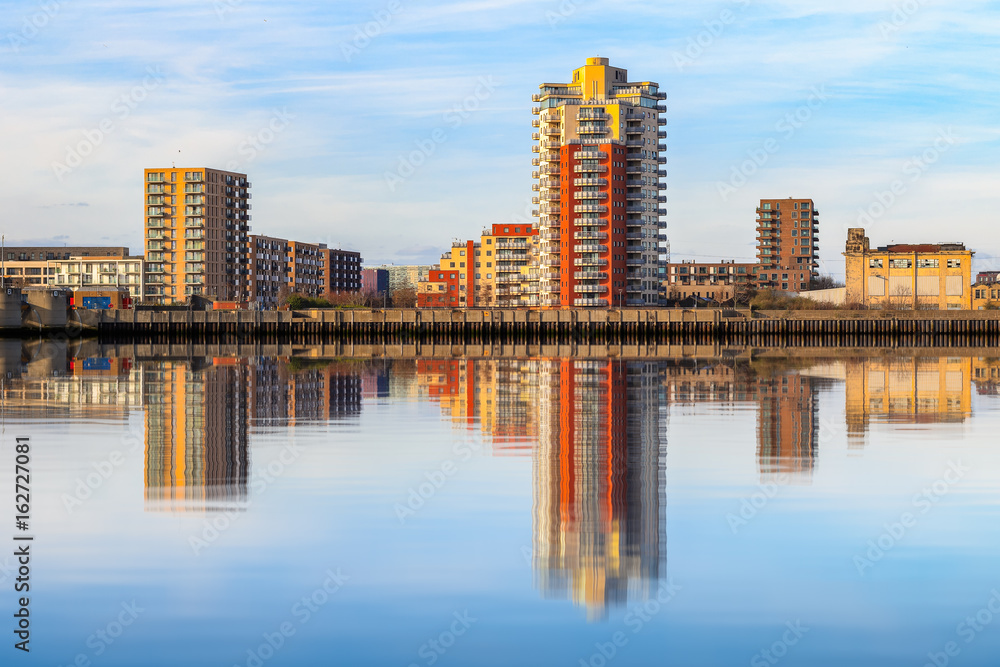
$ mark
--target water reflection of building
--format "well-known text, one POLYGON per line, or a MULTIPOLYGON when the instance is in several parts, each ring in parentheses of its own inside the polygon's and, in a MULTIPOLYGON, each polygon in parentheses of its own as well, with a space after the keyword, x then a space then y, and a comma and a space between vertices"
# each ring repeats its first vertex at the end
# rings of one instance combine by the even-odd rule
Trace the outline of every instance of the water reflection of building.
POLYGON ((963 422, 971 413, 971 399, 972 359, 965 357, 905 357, 848 359, 845 363, 846 385, 846 420, 850 446, 863 447, 865 434, 872 421, 921 424, 955 422, 963 422))
POLYGON ((625 604, 629 594, 647 597, 665 563, 666 535, 661 500, 665 485, 664 458, 659 438, 658 373, 656 364, 597 361, 564 360, 540 363, 540 403, 544 408, 534 466, 534 534, 533 555, 537 585, 546 597, 572 600, 587 607, 589 619, 603 618, 611 607, 625 604))
POLYGON ((70 357, 66 342, 58 340, 28 341, 13 339, 0 342, 0 357, 2 361, 0 384, 0 395, 6 415, 45 419, 82 417, 98 419, 127 421, 130 411, 141 409, 143 402, 142 376, 129 358, 95 357, 76 359, 70 357))
POLYGON ((530 455, 537 430, 536 374, 531 362, 518 359, 423 359, 416 362, 417 382, 429 399, 439 403, 443 413, 457 426, 472 428, 478 425, 482 432, 489 436, 494 455, 530 455))
POLYGON ((473 360, 431 359, 417 361, 417 382, 455 426, 465 429, 478 427, 489 437, 494 455, 534 456, 533 561, 538 589, 548 598, 568 599, 587 607, 589 618, 602 618, 612 606, 624 604, 629 594, 644 597, 660 574, 666 546, 661 499, 665 481, 659 426, 659 364, 638 362, 491 358, 473 360))
POLYGON ((145 481, 147 509, 176 511, 221 509, 239 507, 246 501, 249 478, 248 399, 248 365, 230 358, 189 362, 167 361, 147 365, 145 371, 147 413, 145 429, 146 453, 145 481))
POLYGON ((778 374, 768 377, 758 377, 756 383, 758 410, 757 439, 757 456, 761 474, 767 479, 773 476, 777 480, 782 480, 784 475, 791 473, 803 473, 807 476, 811 474, 815 464, 817 449, 817 411, 816 398, 813 385, 814 379, 792 372, 778 374))
POLYGON ((976 386, 977 394, 982 395, 1000 395, 1000 358, 977 357, 972 359, 972 365, 973 381, 976 386))
POLYGON ((784 482, 808 481, 815 466, 818 436, 816 389, 820 380, 778 367, 750 363, 744 360, 704 360, 687 359, 666 363, 664 375, 666 403, 675 405, 712 403, 757 405, 756 439, 758 468, 764 480, 784 482))

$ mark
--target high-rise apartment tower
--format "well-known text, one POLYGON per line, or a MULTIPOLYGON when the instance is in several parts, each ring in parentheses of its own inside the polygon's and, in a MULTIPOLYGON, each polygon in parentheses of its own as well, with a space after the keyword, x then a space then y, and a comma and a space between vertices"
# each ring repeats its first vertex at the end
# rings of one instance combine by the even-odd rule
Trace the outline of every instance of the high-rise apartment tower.
POLYGON ((539 252, 533 263, 532 274, 526 305, 592 307, 653 304, 658 300, 658 270, 661 242, 665 241, 664 202, 665 152, 665 106, 660 103, 667 98, 656 82, 629 82, 627 70, 610 66, 607 58, 588 58, 585 66, 574 71, 571 83, 543 83, 532 100, 540 104, 534 107, 534 159, 538 210, 539 252))
POLYGON ((194 294, 229 301, 243 301, 249 297, 248 273, 250 214, 250 185, 245 174, 202 168, 177 168, 145 169, 144 186, 146 283, 145 300, 163 304, 182 302, 194 294))

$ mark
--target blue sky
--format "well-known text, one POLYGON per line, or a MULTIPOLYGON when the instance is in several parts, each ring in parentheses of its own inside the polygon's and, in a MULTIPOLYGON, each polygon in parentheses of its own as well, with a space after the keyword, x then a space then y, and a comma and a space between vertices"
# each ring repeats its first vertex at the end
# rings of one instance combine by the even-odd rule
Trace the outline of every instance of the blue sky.
POLYGON ((698 2, 562 0, 376 1, 319 3, 230 0, 80 2, 6 2, 0 20, 0 141, 6 158, 0 166, 0 204, 7 243, 126 244, 137 253, 142 246, 142 168, 167 165, 229 167, 249 173, 253 184, 253 231, 360 250, 368 264, 434 262, 454 237, 475 238, 485 224, 529 218, 531 205, 531 95, 543 81, 565 81, 586 57, 605 56, 639 80, 657 81, 668 95, 668 232, 674 258, 754 258, 754 204, 762 197, 812 197, 820 213, 821 272, 840 274, 846 227, 865 225, 874 245, 897 241, 964 241, 976 251, 980 270, 1000 263, 1000 230, 994 222, 998 201, 998 46, 1000 3, 962 0, 947 3, 840 0, 698 2))

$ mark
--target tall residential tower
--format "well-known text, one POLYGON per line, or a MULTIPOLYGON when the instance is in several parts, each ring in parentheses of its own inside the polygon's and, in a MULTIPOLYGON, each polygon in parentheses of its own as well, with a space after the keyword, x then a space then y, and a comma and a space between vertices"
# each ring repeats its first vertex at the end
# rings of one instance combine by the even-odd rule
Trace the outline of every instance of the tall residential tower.
POLYGON ((165 304, 183 301, 194 294, 221 300, 242 301, 249 297, 248 267, 249 259, 250 185, 245 174, 202 168, 163 168, 146 170, 144 180, 146 285, 145 300, 165 304))
POLYGON ((542 83, 538 95, 533 96, 537 145, 533 146, 537 197, 538 209, 539 253, 532 268, 526 305, 592 307, 655 304, 658 300, 658 269, 666 210, 660 207, 666 200, 660 179, 666 176, 664 150, 666 107, 659 103, 667 97, 654 82, 629 82, 626 70, 610 66, 607 58, 588 58, 585 66, 573 71, 572 83, 542 83))

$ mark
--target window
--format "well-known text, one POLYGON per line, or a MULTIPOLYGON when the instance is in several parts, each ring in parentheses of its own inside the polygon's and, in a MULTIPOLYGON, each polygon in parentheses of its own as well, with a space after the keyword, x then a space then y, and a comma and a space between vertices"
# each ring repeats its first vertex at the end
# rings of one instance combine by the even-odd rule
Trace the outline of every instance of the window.
POLYGON ((450 262, 450 267, 448 268, 455 268, 455 262, 450 262))
POLYGON ((462 249, 459 253, 459 255, 464 257, 465 255, 465 251, 463 250, 462 249))
POLYGON ((450 275, 450 279, 454 279, 456 278, 456 274, 455 273, 451 273, 450 275))
POLYGON ((486 276, 487 280, 492 279, 492 275, 491 273, 487 273, 486 276))
POLYGON ((869 261, 869 268, 879 268, 879 269, 883 268, 883 259, 879 258, 878 259, 872 258, 869 261))
POLYGON ((771 210, 772 207, 770 203, 764 203, 762 207, 763 210, 771 210))
POLYGON ((487 256, 491 256, 492 255, 492 251, 491 250, 487 250, 486 253, 487 256))
POLYGON ((917 259, 917 268, 939 268, 939 259, 917 259))
POLYGON ((907 269, 912 268, 912 260, 906 259, 891 259, 890 262, 890 268, 901 269, 907 269))
POLYGON ((947 262, 947 268, 961 268, 961 259, 948 259, 947 262))

